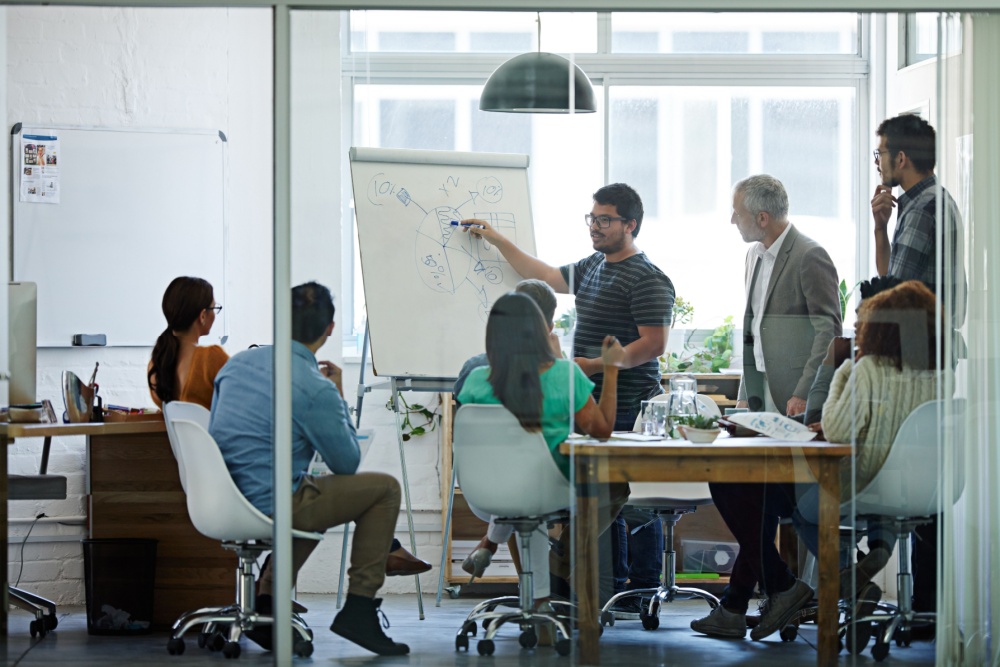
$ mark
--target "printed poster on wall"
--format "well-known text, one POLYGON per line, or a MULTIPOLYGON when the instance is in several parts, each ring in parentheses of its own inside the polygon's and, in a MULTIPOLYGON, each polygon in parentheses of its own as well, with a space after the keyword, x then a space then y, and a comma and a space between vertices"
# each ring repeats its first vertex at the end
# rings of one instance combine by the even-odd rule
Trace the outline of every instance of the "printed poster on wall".
POLYGON ((57 204, 60 196, 59 169, 59 139, 52 131, 41 134, 25 134, 21 136, 20 185, 20 201, 57 204))

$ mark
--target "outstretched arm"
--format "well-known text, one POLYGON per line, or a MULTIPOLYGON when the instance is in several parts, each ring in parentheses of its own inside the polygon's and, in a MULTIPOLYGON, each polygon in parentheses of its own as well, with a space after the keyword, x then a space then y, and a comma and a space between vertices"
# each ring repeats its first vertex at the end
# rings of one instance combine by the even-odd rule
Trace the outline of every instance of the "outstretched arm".
POLYGON ((505 236, 494 229, 488 222, 478 219, 467 219, 460 222, 463 232, 471 233, 475 238, 484 239, 497 248, 518 274, 525 278, 530 278, 542 280, 551 286, 558 293, 569 293, 568 286, 558 267, 554 267, 523 251, 505 236))

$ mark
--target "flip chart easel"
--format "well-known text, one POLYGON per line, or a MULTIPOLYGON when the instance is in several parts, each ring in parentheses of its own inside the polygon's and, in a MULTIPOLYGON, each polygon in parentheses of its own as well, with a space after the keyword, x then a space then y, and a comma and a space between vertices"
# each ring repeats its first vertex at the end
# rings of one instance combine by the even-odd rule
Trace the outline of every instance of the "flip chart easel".
MULTIPOLYGON (((368 324, 366 322, 361 354, 361 366, 357 391, 357 404, 355 410, 356 427, 360 427, 364 396, 373 389, 389 386, 391 393, 391 406, 395 416, 396 431, 402 475, 402 481, 411 551, 414 556, 418 556, 416 545, 405 453, 398 398, 401 391, 442 392, 452 392, 456 378, 403 378, 393 377, 385 381, 370 385, 365 383, 365 374, 370 341, 368 324)), ((341 607, 345 580, 350 523, 345 523, 342 545, 340 576, 337 597, 337 609, 341 607)), ((419 576, 415 575, 419 620, 425 620, 419 576)))

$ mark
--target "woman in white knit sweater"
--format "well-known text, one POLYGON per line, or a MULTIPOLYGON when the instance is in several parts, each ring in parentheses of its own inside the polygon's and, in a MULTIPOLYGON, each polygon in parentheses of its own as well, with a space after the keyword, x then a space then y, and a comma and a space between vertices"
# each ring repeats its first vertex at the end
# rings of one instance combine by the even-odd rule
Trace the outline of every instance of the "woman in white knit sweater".
MULTIPOLYGON (((860 492, 873 480, 888 456, 897 432, 905 419, 917 406, 936 397, 937 381, 936 300, 934 294, 920 281, 908 281, 866 299, 859 309, 856 336, 858 351, 855 360, 847 359, 836 369, 822 411, 821 431, 827 441, 855 444, 855 455, 841 464, 841 499, 846 502, 853 496, 852 491, 860 492)), ((869 555, 858 564, 857 583, 859 588, 885 565, 895 544, 895 534, 879 525, 870 524, 868 536, 869 555)), ((807 547, 815 553, 818 542, 818 489, 813 487, 799 499, 795 525, 807 547)), ((833 366, 841 344, 834 340, 823 365, 833 366)))

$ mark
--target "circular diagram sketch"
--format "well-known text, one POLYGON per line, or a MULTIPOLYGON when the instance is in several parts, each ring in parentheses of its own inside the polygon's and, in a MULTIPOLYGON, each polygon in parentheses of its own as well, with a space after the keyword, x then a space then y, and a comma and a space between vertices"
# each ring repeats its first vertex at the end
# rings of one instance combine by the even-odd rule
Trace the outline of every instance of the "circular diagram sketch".
POLYGON ((461 220, 463 216, 454 208, 440 207, 429 211, 417 229, 415 251, 418 272, 426 285, 436 291, 450 293, 454 293, 467 276, 473 260, 471 237, 457 226, 451 225, 451 221, 461 220))

